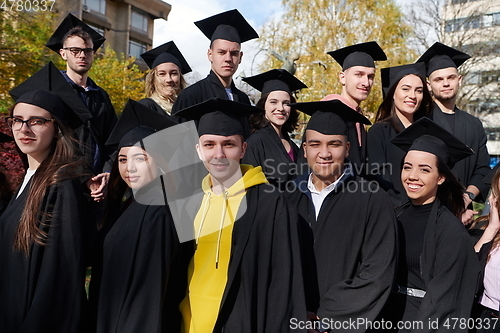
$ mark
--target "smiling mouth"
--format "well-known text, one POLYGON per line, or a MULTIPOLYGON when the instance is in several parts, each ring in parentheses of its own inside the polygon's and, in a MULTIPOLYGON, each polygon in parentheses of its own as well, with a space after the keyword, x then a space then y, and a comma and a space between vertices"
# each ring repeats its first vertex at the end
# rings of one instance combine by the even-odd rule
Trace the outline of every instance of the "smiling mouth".
POLYGON ((407 182, 407 186, 409 190, 415 191, 420 189, 424 186, 423 185, 413 184, 408 184, 407 182))

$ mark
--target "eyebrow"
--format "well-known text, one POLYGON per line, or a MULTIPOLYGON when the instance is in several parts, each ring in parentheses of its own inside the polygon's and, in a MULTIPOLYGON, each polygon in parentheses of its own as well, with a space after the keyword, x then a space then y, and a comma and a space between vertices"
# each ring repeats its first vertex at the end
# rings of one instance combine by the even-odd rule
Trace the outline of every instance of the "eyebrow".
MULTIPOLYGON (((416 164, 420 167, 428 167, 432 169, 432 166, 427 164, 416 164)), ((407 164, 413 166, 413 164, 409 162, 404 162, 405 166, 407 164)))

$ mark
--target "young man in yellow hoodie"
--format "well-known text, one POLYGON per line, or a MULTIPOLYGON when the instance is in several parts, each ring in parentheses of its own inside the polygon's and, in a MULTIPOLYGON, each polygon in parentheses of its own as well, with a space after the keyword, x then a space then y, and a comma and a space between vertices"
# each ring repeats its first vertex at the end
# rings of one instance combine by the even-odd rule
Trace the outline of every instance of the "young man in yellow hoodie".
POLYGON ((243 129, 238 118, 261 110, 251 106, 227 100, 214 98, 181 111, 179 116, 198 121, 199 144, 195 147, 209 174, 201 181, 204 195, 194 222, 195 251, 188 270, 188 292, 181 305, 184 332, 289 332, 292 320, 305 320, 306 315, 301 268, 297 215, 277 189, 268 183, 261 168, 248 165, 240 165, 240 160, 245 154, 246 146, 243 129))

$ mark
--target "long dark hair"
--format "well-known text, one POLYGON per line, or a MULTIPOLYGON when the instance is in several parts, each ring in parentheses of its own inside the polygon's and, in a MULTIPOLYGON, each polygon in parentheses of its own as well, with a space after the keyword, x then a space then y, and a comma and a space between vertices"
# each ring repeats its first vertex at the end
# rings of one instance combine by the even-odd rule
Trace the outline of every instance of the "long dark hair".
POLYGON ((127 193, 130 189, 126 183, 122 178, 120 174, 118 165, 119 161, 118 155, 114 159, 112 166, 110 174, 110 178, 108 182, 108 187, 107 196, 103 218, 98 227, 102 227, 106 221, 110 220, 112 214, 114 214, 119 211, 120 208, 127 193))
POLYGON ((414 121, 415 121, 423 117, 428 117, 432 110, 432 98, 427 88, 425 80, 421 77, 415 74, 409 74, 404 76, 396 83, 392 85, 386 96, 380 105, 376 115, 375 122, 381 122, 388 123, 394 128, 397 133, 401 132, 403 129, 396 114, 393 97, 400 81, 405 77, 409 75, 415 75, 421 79, 423 86, 423 98, 421 103, 419 107, 416 111, 414 115, 414 121))
MULTIPOLYGON (((250 124, 252 131, 252 133, 255 132, 268 124, 269 124, 269 120, 265 117, 265 104, 269 95, 272 92, 270 92, 263 95, 256 104, 256 107, 263 109, 264 111, 260 113, 251 115, 249 119, 250 124)), ((280 131, 284 134, 290 133, 294 131, 298 125, 299 113, 295 108, 291 108, 289 117, 282 127, 280 131)), ((295 97, 291 94, 289 94, 291 103, 295 103, 296 101, 295 97)))
MULTIPOLYGON (((50 187, 63 180, 85 176, 89 169, 79 151, 77 147, 77 142, 73 137, 73 133, 69 127, 55 118, 54 126, 56 134, 47 157, 41 163, 32 178, 31 183, 24 208, 14 237, 14 249, 21 251, 28 255, 30 248, 33 243, 45 245, 48 234, 39 227, 44 225, 51 219, 52 215, 47 212, 43 212, 39 213, 41 206, 50 187)), ((20 155, 25 167, 28 168, 27 155, 21 152, 16 143, 16 149, 20 155)), ((12 117, 14 108, 11 108, 10 114, 12 117)))
POLYGON ((441 157, 436 156, 437 162, 437 170, 441 176, 445 177, 445 181, 440 185, 438 187, 437 196, 443 205, 445 205, 456 217, 460 219, 461 215, 465 212, 466 208, 464 203, 463 196, 465 189, 461 183, 457 179, 451 170, 443 160, 441 157))

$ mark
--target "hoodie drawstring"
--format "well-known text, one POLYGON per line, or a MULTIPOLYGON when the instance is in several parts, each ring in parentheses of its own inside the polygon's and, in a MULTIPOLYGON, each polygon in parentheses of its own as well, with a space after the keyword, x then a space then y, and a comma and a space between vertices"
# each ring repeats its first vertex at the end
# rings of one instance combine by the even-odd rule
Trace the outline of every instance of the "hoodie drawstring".
POLYGON ((224 200, 220 224, 219 227, 219 231, 218 236, 216 253, 215 264, 215 268, 218 269, 219 256, 220 252, 220 247, 222 231, 224 224, 225 217, 228 205, 228 194, 229 194, 226 190, 223 195, 224 195, 224 200))
POLYGON ((203 227, 210 204, 211 194, 211 192, 207 192, 205 197, 204 198, 203 206, 204 206, 200 225, 196 238, 196 245, 198 244, 199 238, 200 238, 203 227))

